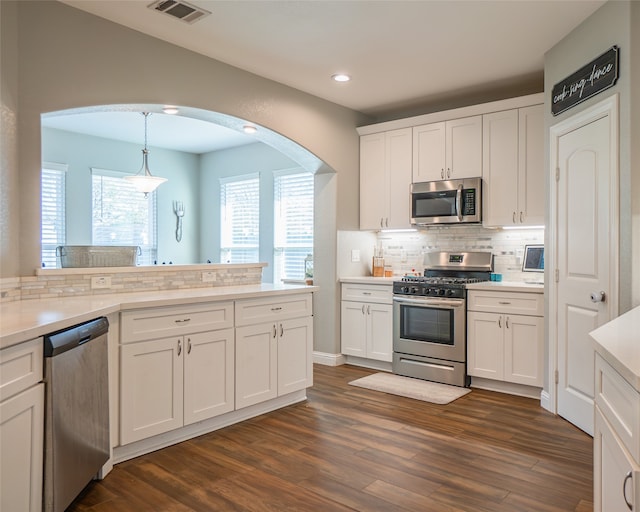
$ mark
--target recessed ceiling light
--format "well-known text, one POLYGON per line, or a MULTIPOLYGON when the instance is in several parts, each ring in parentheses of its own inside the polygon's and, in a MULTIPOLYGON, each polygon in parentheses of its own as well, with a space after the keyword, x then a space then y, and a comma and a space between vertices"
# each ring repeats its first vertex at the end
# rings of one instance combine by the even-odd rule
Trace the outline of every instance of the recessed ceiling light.
POLYGON ((244 125, 243 127, 243 131, 247 134, 253 134, 257 132, 257 128, 255 126, 251 125, 244 125))
POLYGON ((166 114, 173 115, 178 113, 179 111, 178 107, 167 105, 163 107, 163 112, 166 114))
POLYGON ((347 74, 342 73, 338 73, 333 75, 332 74, 332 79, 337 82, 347 82, 351 80, 351 76, 347 74))

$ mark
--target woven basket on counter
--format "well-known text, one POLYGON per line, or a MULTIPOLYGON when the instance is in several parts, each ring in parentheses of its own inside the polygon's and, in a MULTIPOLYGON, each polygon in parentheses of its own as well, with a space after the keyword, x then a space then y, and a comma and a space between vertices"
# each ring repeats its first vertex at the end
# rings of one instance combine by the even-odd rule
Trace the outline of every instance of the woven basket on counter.
POLYGON ((136 265, 137 256, 141 254, 140 246, 80 246, 66 245, 56 247, 56 255, 60 260, 60 264, 62 268, 79 268, 102 267, 123 267, 136 265))

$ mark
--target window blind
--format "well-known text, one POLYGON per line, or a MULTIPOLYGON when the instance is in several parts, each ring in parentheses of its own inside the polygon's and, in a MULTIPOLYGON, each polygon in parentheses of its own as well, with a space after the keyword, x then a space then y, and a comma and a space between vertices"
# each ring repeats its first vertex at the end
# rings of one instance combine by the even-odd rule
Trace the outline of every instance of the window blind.
POLYGON ((65 188, 67 165, 61 164, 44 163, 41 174, 41 243, 42 249, 41 258, 43 268, 55 268, 59 266, 56 256, 56 247, 65 244, 66 240, 65 203, 65 188))
POLYGON ((220 183, 221 225, 221 250, 220 261, 224 263, 241 263, 258 262, 259 255, 259 174, 252 174, 230 178, 221 178, 220 183))
POLYGON ((156 192, 152 192, 145 198, 143 193, 136 190, 134 186, 123 179, 126 174, 107 170, 92 168, 92 241, 93 245, 140 246, 141 254, 138 258, 138 264, 152 265, 157 259, 157 215, 156 192))
POLYGON ((307 172, 298 171, 274 172, 274 283, 283 279, 305 279, 305 258, 313 253, 314 186, 313 175, 307 172))

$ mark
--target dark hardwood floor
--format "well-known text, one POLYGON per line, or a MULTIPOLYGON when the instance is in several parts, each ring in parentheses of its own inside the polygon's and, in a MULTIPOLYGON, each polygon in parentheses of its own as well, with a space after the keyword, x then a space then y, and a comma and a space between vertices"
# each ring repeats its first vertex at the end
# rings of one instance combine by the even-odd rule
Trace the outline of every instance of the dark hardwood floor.
POLYGON ((435 405, 350 386, 347 382, 374 372, 350 366, 330 367, 315 365, 314 387, 308 391, 309 400, 120 464, 102 482, 92 482, 68 509, 75 512, 182 511, 405 511, 436 512, 592 511, 592 439, 569 423, 543 410, 534 400, 474 389, 471 393, 448 405, 435 405))

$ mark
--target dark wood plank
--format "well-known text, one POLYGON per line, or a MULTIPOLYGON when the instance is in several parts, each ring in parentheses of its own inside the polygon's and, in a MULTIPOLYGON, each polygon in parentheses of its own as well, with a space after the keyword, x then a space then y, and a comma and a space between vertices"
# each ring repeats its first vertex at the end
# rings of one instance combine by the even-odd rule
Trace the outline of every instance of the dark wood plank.
POLYGON ((347 385, 351 381, 374 372, 365 368, 314 366, 314 387, 308 391, 309 400, 117 465, 102 482, 92 482, 68 509, 72 512, 185 511, 327 511, 514 512, 592 512, 592 439, 559 417, 545 412, 535 400, 475 389, 449 405, 436 405, 347 385))

